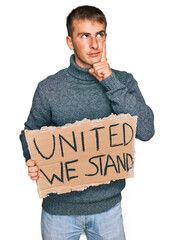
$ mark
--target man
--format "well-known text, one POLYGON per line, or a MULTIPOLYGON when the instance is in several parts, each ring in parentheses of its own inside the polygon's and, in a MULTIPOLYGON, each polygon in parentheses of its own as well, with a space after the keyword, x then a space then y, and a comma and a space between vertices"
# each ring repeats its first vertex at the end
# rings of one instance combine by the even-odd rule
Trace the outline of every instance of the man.
MULTIPOLYGON (((101 10, 91 6, 83 6, 75 9, 71 12, 67 18, 67 23, 68 35, 66 39, 68 47, 75 52, 70 59, 70 66, 47 78, 39 83, 34 96, 31 110, 27 121, 25 124, 25 129, 39 129, 43 126, 62 126, 68 123, 73 123, 77 120, 79 121, 85 118, 92 119, 107 117, 112 113, 118 114, 123 113, 127 113, 138 116, 137 130, 136 137, 141 140, 146 141, 150 139, 154 134, 153 113, 151 109, 147 106, 139 89, 136 81, 131 74, 111 69, 106 57, 106 19, 101 10)), ((125 186, 125 179, 98 186, 90 187, 83 191, 76 191, 64 194, 51 194, 43 200, 42 221, 42 236, 44 240, 71 239, 79 239, 82 232, 86 233, 87 239, 121 240, 125 239, 121 209, 121 192, 125 186)), ((23 130, 20 137, 27 162, 29 176, 33 180, 37 180, 39 176, 37 167, 33 158, 31 161, 23 130)))

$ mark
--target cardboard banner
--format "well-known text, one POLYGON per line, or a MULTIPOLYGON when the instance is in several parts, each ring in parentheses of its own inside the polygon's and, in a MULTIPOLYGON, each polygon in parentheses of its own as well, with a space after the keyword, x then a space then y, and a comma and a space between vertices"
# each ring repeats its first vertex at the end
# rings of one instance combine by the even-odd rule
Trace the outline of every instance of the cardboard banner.
POLYGON ((115 180, 133 177, 134 173, 134 161, 135 149, 134 145, 136 132, 137 116, 131 116, 128 114, 122 114, 118 115, 112 114, 110 116, 102 119, 89 120, 87 119, 60 127, 44 127, 39 130, 25 130, 25 134, 31 157, 31 159, 35 160, 39 169, 39 178, 37 181, 38 191, 40 198, 45 198, 50 193, 56 193, 60 194, 72 191, 81 191, 90 186, 95 186, 101 184, 105 184, 115 180))

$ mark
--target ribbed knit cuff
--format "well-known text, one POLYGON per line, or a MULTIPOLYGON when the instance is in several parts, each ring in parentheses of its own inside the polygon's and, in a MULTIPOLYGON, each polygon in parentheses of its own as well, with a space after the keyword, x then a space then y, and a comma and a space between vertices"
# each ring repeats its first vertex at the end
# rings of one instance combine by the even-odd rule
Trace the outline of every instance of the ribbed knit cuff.
POLYGON ((119 89, 123 87, 123 83, 122 85, 120 82, 116 77, 114 71, 110 76, 106 78, 101 81, 100 82, 100 83, 107 91, 115 89, 119 89))
POLYGON ((31 157, 29 151, 28 146, 25 135, 24 130, 23 130, 20 135, 19 137, 21 141, 23 151, 23 155, 25 159, 25 161, 28 161, 31 157))

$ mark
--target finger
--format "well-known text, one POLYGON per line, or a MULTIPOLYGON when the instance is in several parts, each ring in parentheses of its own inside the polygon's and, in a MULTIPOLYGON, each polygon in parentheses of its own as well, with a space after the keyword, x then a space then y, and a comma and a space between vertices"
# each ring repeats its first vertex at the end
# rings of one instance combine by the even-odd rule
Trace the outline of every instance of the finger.
POLYGON ((38 175, 38 173, 37 172, 31 173, 31 172, 27 174, 31 177, 37 177, 38 175))
POLYGON ((97 73, 96 73, 94 68, 90 68, 92 69, 89 69, 90 74, 94 76, 94 77, 98 77, 97 73))
POLYGON ((100 77, 94 72, 91 74, 96 78, 100 77))
POLYGON ((94 67, 93 68, 95 73, 97 74, 103 72, 105 72, 108 66, 107 62, 100 62, 100 65, 98 65, 94 67))
POLYGON ((108 65, 108 62, 106 61, 102 62, 98 62, 93 64, 93 68, 100 67, 102 67, 108 65))
POLYGON ((28 168, 28 172, 32 173, 37 172, 38 172, 38 167, 36 166, 32 167, 30 167, 28 168))
POLYGON ((36 164, 34 160, 29 159, 26 163, 26 166, 31 167, 36 166, 36 164))
POLYGON ((92 67, 89 71, 91 75, 92 75, 99 81, 103 80, 103 74, 99 75, 96 74, 93 68, 92 67))
POLYGON ((101 62, 107 61, 106 54, 106 41, 103 41, 103 48, 102 55, 101 62))
POLYGON ((38 176, 36 177, 30 177, 32 181, 33 180, 38 180, 39 177, 38 176))

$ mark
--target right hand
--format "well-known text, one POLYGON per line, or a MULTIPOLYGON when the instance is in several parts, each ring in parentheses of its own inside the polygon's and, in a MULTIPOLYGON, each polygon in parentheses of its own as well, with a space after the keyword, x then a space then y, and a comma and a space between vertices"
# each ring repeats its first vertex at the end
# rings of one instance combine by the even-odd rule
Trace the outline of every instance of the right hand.
POLYGON ((103 48, 102 53, 102 57, 100 62, 96 63, 94 63, 92 68, 89 69, 89 73, 95 77, 98 81, 102 81, 104 79, 108 77, 112 74, 112 71, 107 60, 106 53, 106 41, 103 41, 103 45, 102 46, 103 48))
POLYGON ((26 166, 28 167, 28 174, 32 180, 38 180, 39 177, 38 172, 39 169, 38 168, 35 161, 30 159, 26 162, 26 166))

